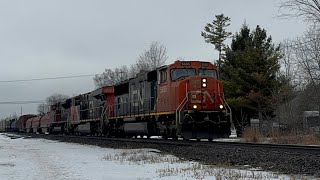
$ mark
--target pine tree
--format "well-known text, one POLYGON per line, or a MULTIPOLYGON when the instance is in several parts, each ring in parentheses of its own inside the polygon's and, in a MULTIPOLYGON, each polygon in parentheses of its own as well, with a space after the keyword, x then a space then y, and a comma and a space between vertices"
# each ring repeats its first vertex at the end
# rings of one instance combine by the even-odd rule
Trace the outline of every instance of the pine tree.
POLYGON ((223 59, 222 54, 223 56, 222 52, 225 48, 225 46, 224 42, 227 38, 231 36, 232 33, 231 32, 227 32, 226 29, 230 24, 231 19, 223 14, 222 14, 214 16, 217 18, 211 23, 209 23, 205 26, 204 31, 205 32, 201 32, 201 36, 203 36, 205 40, 206 43, 210 43, 215 45, 215 49, 219 51, 219 58, 217 63, 219 68, 221 67, 222 59, 223 59))
POLYGON ((273 116, 275 98, 279 91, 281 84, 277 77, 280 67, 279 59, 281 58, 280 47, 273 44, 271 36, 268 37, 266 31, 258 26, 252 33, 247 25, 243 25, 239 33, 234 36, 231 46, 226 52, 226 59, 221 68, 224 81, 224 86, 226 93, 227 100, 234 110, 235 117, 234 118, 238 120, 235 124, 242 125, 248 123, 250 118, 259 118, 261 121, 265 119, 273 116))

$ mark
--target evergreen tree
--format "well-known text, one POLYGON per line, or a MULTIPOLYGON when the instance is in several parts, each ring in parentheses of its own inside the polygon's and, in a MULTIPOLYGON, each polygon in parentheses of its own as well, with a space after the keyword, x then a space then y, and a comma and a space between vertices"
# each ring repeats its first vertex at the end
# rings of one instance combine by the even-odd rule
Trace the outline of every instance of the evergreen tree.
POLYGON ((243 25, 239 33, 236 34, 233 38, 231 46, 226 52, 226 58, 221 70, 224 86, 226 93, 227 100, 234 110, 235 120, 235 124, 242 126, 248 123, 251 118, 258 118, 262 121, 273 116, 274 107, 277 96, 280 91, 281 84, 277 77, 280 67, 279 59, 281 58, 280 47, 273 44, 271 36, 268 37, 266 31, 258 26, 252 33, 247 25, 243 25))
POLYGON ((227 32, 226 29, 230 24, 231 19, 223 14, 219 14, 221 15, 216 15, 216 20, 213 20, 213 22, 206 25, 204 29, 204 32, 201 32, 201 36, 203 36, 205 40, 206 43, 210 43, 215 45, 215 49, 219 51, 219 58, 217 63, 219 68, 221 68, 222 59, 222 51, 224 50, 225 46, 224 42, 227 38, 231 36, 232 33, 231 32, 227 32))

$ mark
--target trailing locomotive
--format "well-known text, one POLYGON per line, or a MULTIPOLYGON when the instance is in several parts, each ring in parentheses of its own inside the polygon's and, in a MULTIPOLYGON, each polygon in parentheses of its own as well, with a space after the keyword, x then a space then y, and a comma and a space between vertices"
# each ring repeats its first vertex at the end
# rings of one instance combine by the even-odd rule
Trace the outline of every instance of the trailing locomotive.
POLYGON ((14 118, 10 117, 11 118, 8 118, 0 120, 0 132, 12 132, 17 131, 16 124, 17 120, 14 116, 14 118))
POLYGON ((216 66, 209 62, 193 61, 177 61, 172 64, 164 66, 152 71, 140 73, 135 77, 124 81, 113 86, 106 86, 91 92, 73 97, 52 106, 50 112, 43 116, 33 117, 27 120, 25 129, 29 131, 38 132, 103 135, 115 137, 149 136, 161 136, 165 139, 182 137, 185 139, 201 139, 203 138, 211 140, 218 137, 229 137, 231 125, 230 115, 231 111, 224 98, 223 86, 219 78, 219 74, 216 66))

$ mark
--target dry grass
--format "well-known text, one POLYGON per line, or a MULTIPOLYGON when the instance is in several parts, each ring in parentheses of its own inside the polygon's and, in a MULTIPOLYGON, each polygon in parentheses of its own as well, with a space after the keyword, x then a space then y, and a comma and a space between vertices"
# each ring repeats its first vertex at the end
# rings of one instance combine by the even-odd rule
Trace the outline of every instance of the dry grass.
MULTIPOLYGON (((165 163, 166 164, 157 165, 156 171, 159 178, 178 176, 183 177, 179 179, 203 179, 209 177, 219 180, 226 179, 234 180, 241 179, 255 179, 259 180, 266 179, 296 179, 296 177, 287 177, 279 176, 278 174, 270 172, 267 173, 265 172, 249 170, 243 170, 231 169, 227 167, 221 166, 204 165, 197 162, 193 162, 183 161, 175 156, 160 154, 162 153, 155 153, 154 151, 145 149, 127 150, 122 150, 118 153, 111 155, 106 155, 102 158, 105 160, 112 161, 117 161, 121 163, 128 163, 134 165, 165 163)), ((300 177, 297 179, 301 179, 303 179, 300 177)))
POLYGON ((263 137, 259 130, 256 128, 248 127, 250 128, 246 128, 243 133, 243 138, 244 138, 246 142, 258 143, 263 141, 263 137))
POLYGON ((145 164, 153 164, 157 163, 168 162, 172 164, 181 162, 182 161, 178 158, 174 156, 172 156, 156 153, 153 151, 149 151, 145 149, 136 149, 138 150, 133 149, 129 150, 130 149, 126 150, 122 150, 118 153, 113 155, 106 155, 102 158, 105 160, 110 160, 108 161, 114 160, 118 161, 122 163, 126 162, 130 164, 138 164, 136 165, 145 164))
POLYGON ((292 131, 289 133, 282 133, 278 131, 274 131, 272 132, 271 141, 272 143, 283 144, 291 144, 310 145, 320 145, 320 137, 313 132, 301 133, 295 132, 297 131, 292 131))
POLYGON ((252 179, 262 180, 263 179, 292 179, 289 177, 281 177, 275 173, 268 172, 268 173, 264 172, 254 171, 247 171, 234 169, 230 169, 225 167, 220 167, 205 165, 203 165, 199 163, 195 163, 185 167, 171 167, 169 166, 162 169, 157 170, 158 173, 160 178, 164 177, 173 176, 177 176, 183 174, 183 178, 191 178, 189 177, 196 179, 205 179, 205 177, 215 177, 215 179, 220 180, 225 179, 229 180, 252 179))
POLYGON ((277 130, 272 130, 271 135, 268 137, 263 136, 257 128, 248 128, 244 131, 243 136, 245 142, 258 143, 267 143, 286 144, 290 144, 311 145, 320 145, 320 137, 313 132, 302 133, 298 133, 298 132, 293 130, 289 132, 284 133, 277 130))

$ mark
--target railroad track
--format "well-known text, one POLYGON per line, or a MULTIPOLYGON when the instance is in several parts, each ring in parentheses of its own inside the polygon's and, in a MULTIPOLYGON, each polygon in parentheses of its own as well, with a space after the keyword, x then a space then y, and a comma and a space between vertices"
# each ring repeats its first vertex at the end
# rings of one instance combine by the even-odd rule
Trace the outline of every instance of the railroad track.
POLYGON ((174 140, 168 139, 170 140, 158 139, 136 138, 112 138, 92 136, 78 136, 66 135, 68 136, 62 135, 48 135, 34 134, 31 136, 36 137, 38 137, 36 136, 42 137, 63 138, 67 137, 73 139, 80 139, 97 140, 101 140, 117 142, 125 142, 138 143, 149 144, 147 143, 154 144, 170 145, 187 146, 215 146, 219 145, 228 146, 239 148, 243 147, 250 148, 257 148, 277 150, 279 149, 284 150, 295 151, 299 152, 320 153, 320 146, 304 145, 282 144, 255 143, 235 142, 213 141, 213 142, 189 140, 188 141, 180 140, 174 140))

